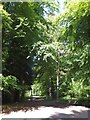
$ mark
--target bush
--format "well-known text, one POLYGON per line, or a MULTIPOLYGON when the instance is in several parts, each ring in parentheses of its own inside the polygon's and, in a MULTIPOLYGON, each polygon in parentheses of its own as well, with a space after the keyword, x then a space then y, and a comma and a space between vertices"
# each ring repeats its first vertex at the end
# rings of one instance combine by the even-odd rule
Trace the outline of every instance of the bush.
POLYGON ((20 89, 18 85, 18 81, 16 77, 9 75, 11 76, 3 77, 5 76, 0 76, 0 81, 2 84, 2 86, 0 86, 0 90, 2 91, 2 99, 3 97, 2 102, 4 103, 8 103, 9 101, 9 103, 13 102, 20 97, 18 97, 19 95, 19 91, 20 89), (16 96, 17 96, 17 97, 16 98, 16 96))
POLYGON ((2 86, 0 86, 0 90, 5 92, 9 92, 10 94, 9 88, 15 89, 19 89, 17 83, 17 78, 13 76, 9 75, 11 76, 3 77, 5 76, 0 76, 0 81, 2 84, 2 86))
POLYGON ((77 103, 84 104, 89 104, 90 96, 90 86, 87 86, 84 82, 84 80, 74 81, 73 79, 72 82, 71 81, 69 89, 65 98, 66 100, 68 98, 69 101, 73 101, 77 103))

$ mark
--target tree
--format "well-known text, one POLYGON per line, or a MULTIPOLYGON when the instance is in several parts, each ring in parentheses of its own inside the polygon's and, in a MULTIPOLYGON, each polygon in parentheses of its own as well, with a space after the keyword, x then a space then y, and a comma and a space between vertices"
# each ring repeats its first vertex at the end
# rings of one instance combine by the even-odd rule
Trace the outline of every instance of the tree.
MULTIPOLYGON (((43 41, 44 41, 46 37, 43 34, 43 29, 39 27, 41 23, 46 26, 48 27, 48 23, 44 17, 44 6, 49 8, 49 10, 54 9, 53 5, 50 9, 50 4, 46 3, 32 2, 19 2, 15 3, 14 2, 10 2, 6 3, 2 3, 4 4, 4 10, 2 10, 8 14, 4 14, 3 19, 3 40, 3 75, 5 76, 12 75, 16 77, 19 81, 18 82, 19 85, 24 85, 26 84, 30 86, 32 83, 32 79, 33 75, 32 71, 34 58, 34 53, 31 53, 32 47, 33 44, 40 40, 43 41), (8 18, 8 23, 6 18, 8 18), (8 25, 8 26, 6 25, 7 23, 8 25)), ((23 94, 24 92, 23 90, 23 92, 21 91, 23 94)))
POLYGON ((48 41, 42 42, 40 41, 34 44, 33 49, 33 50, 35 53, 35 63, 36 63, 34 67, 34 68, 36 72, 36 78, 37 80, 41 80, 41 81, 46 88, 45 87, 47 94, 46 92, 47 96, 50 96, 51 93, 51 97, 55 98, 56 96, 56 90, 57 92, 57 100, 58 98, 58 85, 60 82, 59 78, 62 79, 60 78, 64 75, 62 75, 65 71, 64 69, 62 60, 66 53, 65 54, 66 50, 66 47, 63 42, 58 41, 58 37, 56 40, 56 35, 54 31, 53 32, 54 26, 53 24, 51 28, 51 24, 48 28, 48 31, 47 28, 44 28, 45 34, 46 34, 48 39, 46 40, 48 41), (57 80, 57 86, 56 83, 56 78, 57 80), (48 32, 46 32, 47 30, 48 32), (48 35, 49 33, 49 37, 48 35), (57 91, 56 89, 57 87, 57 91))
MULTIPOLYGON (((71 83, 74 85, 72 81, 73 80, 77 82, 78 84, 78 80, 81 84, 84 80, 84 87, 85 85, 89 88, 88 86, 90 81, 89 82, 90 77, 89 72, 90 74, 89 67, 90 62, 89 58, 90 59, 89 55, 90 56, 89 52, 88 52, 90 47, 89 36, 90 36, 89 32, 90 26, 89 22, 90 18, 90 9, 88 9, 90 4, 90 2, 75 1, 71 1, 69 2, 68 2, 65 8, 64 14, 61 16, 57 18, 57 22, 59 19, 59 24, 61 28, 61 34, 59 35, 62 40, 65 41, 65 42, 68 47, 69 52, 70 50, 70 54, 68 54, 66 61, 68 70, 70 70, 67 73, 67 85, 71 83)), ((86 97, 90 94, 87 92, 85 97, 88 99, 88 97, 86 97)), ((70 89, 71 89, 70 85, 69 88, 70 89)), ((76 97, 75 95, 74 97, 76 97)), ((84 99, 83 97, 82 99, 84 99)))
MULTIPOLYGON (((40 20, 38 19, 40 15, 39 15, 35 13, 37 8, 31 5, 35 5, 32 3, 15 3, 11 2, 9 3, 4 3, 4 8, 2 16, 3 24, 3 28, 2 32, 3 36, 3 71, 2 71, 4 76, 12 75, 18 78, 17 79, 19 80, 17 84, 24 85, 26 84, 30 86, 32 83, 32 69, 30 65, 30 61, 27 60, 28 55, 29 57, 29 52, 31 48, 32 42, 27 42, 30 40, 30 37, 27 39, 28 36, 30 36, 30 32, 33 37, 31 39, 33 39, 34 35, 35 34, 32 35, 33 32, 34 34, 33 30, 35 31, 36 30, 37 32, 37 28, 34 29, 36 22, 36 21, 40 20), (24 14, 23 14, 19 12, 23 9, 23 5, 25 5, 25 9, 29 10, 27 11, 31 10, 32 14, 34 13, 35 17, 33 16, 29 17, 29 14, 25 12, 24 14), (32 19, 32 24, 30 21, 31 17, 32 19), (31 43, 29 45, 28 47, 27 43, 31 43), (30 26, 30 30, 29 28, 30 26)), ((16 94, 17 97, 18 95, 18 100, 20 94, 16 94)), ((38 6, 39 8, 39 4, 37 4, 38 6)), ((21 92, 24 93, 24 92, 25 91, 21 92)))

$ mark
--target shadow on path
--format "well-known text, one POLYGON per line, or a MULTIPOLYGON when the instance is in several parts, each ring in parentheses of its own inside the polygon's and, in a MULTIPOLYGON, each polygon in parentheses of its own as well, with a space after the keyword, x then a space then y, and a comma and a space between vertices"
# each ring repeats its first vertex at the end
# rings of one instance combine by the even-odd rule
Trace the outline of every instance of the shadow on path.
POLYGON ((73 120, 77 118, 77 120, 83 119, 87 120, 88 119, 89 120, 89 115, 87 114, 90 114, 90 111, 88 110, 82 110, 79 112, 76 110, 72 110, 71 112, 73 113, 69 114, 71 113, 61 113, 63 112, 60 113, 58 112, 54 114, 51 116, 50 117, 51 120, 55 120, 54 119, 56 120, 61 118, 63 120, 68 118, 68 120, 71 119, 73 120))
POLYGON ((25 112, 29 110, 31 110, 32 112, 33 109, 38 110, 38 108, 42 106, 46 107, 50 107, 63 108, 68 107, 68 104, 58 102, 58 103, 54 100, 55 101, 41 100, 34 100, 32 101, 21 102, 20 104, 20 102, 12 104, 10 104, 2 105, 2 113, 7 113, 8 114, 13 111, 15 112, 21 110, 25 112))
MULTIPOLYGON (((82 106, 80 109, 79 106, 73 107, 75 106, 71 106, 66 103, 62 103, 58 102, 58 103, 55 101, 38 100, 37 100, 33 100, 35 101, 28 101, 20 103, 9 104, 5 105, 2 106, 2 113, 9 114, 11 113, 9 112, 18 112, 19 110, 23 110, 21 111, 26 112, 30 110, 31 111, 36 110, 40 111, 39 110, 39 108, 43 106, 43 107, 52 107, 52 109, 47 108, 47 111, 46 108, 45 108, 46 112, 50 115, 49 116, 48 118, 23 118, 20 119, 19 117, 19 120, 37 120, 35 119, 40 120, 89 120, 88 117, 89 115, 90 117, 90 112, 89 108, 83 108, 82 110, 82 106), (79 107, 79 111, 78 109, 79 107)), ((41 115, 45 114, 43 110, 44 109, 40 110, 43 112, 41 113, 39 111, 38 115, 39 117, 39 114, 43 114, 41 115)), ((8 120, 8 119, 3 118, 2 120, 8 120)), ((8 118, 10 119, 9 120, 14 120, 12 119, 8 118)), ((13 119, 15 120, 17 120, 17 119, 13 119)), ((30 116, 30 113, 29 114, 30 116)))

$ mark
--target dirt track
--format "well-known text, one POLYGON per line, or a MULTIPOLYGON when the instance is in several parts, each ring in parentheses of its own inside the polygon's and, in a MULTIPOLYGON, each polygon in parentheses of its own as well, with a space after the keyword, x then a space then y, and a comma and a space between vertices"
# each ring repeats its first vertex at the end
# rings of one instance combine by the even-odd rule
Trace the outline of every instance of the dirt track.
POLYGON ((88 118, 90 113, 89 114, 90 109, 86 107, 82 106, 75 106, 64 104, 57 103, 54 101, 50 102, 49 100, 49 102, 41 101, 43 102, 39 101, 32 101, 34 102, 19 103, 21 104, 15 103, 17 104, 3 106, 3 112, 0 116, 2 118, 39 118, 43 119, 44 118, 49 118, 53 120, 56 119, 62 120, 58 118, 88 118))

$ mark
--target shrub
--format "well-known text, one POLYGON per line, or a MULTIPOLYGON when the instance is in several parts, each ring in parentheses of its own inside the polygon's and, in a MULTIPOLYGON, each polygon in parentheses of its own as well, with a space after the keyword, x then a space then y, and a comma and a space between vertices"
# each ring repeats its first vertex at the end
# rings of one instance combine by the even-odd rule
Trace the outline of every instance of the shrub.
POLYGON ((5 92, 9 92, 10 94, 9 88, 15 89, 19 89, 17 83, 17 78, 13 76, 9 75, 11 76, 3 77, 5 76, 0 76, 0 81, 2 84, 2 86, 0 86, 0 90, 5 92))
POLYGON ((69 91, 68 89, 67 96, 69 96, 69 98, 72 102, 73 99, 75 99, 75 102, 79 103, 83 103, 88 104, 90 99, 90 86, 87 86, 84 82, 84 80, 75 81, 73 79, 72 82, 70 84, 69 91))

